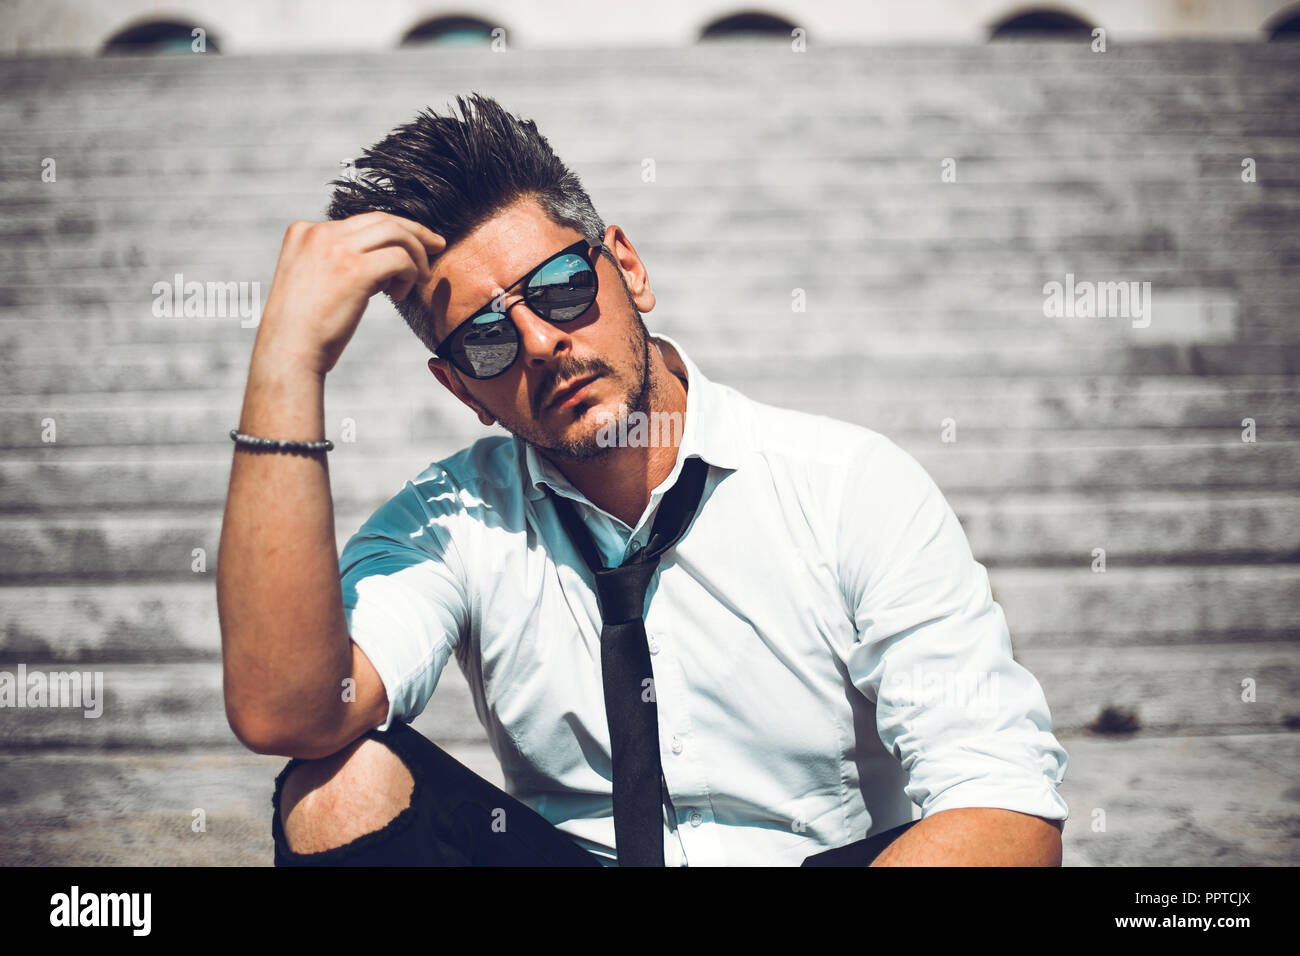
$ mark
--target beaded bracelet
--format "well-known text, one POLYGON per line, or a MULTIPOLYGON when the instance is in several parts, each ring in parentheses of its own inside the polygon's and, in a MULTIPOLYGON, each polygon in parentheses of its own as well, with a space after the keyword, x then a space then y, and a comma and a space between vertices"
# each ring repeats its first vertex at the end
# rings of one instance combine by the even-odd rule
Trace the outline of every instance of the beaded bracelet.
POLYGON ((316 441, 295 441, 256 437, 241 433, 236 429, 231 429, 230 438, 238 445, 267 451, 296 453, 301 452, 331 451, 334 447, 333 442, 327 439, 316 441))

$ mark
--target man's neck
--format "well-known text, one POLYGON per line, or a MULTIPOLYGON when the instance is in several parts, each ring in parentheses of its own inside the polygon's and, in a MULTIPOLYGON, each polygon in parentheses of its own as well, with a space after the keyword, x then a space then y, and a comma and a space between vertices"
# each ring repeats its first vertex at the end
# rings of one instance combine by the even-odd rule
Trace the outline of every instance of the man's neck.
MULTIPOLYGON (((579 461, 542 454, 580 491, 596 505, 633 527, 649 503, 651 491, 671 474, 676 462, 678 444, 664 445, 651 443, 645 446, 616 447, 595 459, 579 461)), ((663 428, 651 431, 679 443, 685 424, 688 375, 684 363, 671 345, 652 338, 650 352, 649 422, 681 421, 682 428, 663 428)))

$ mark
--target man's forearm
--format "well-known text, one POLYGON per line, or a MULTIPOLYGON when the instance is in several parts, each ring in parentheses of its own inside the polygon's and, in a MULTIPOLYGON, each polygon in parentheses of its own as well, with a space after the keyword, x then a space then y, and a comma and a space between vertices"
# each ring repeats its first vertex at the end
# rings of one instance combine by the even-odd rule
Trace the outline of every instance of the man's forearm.
MULTIPOLYGON (((292 734, 296 726, 327 726, 338 695, 328 691, 352 670, 352 649, 343 615, 328 470, 324 454, 308 455, 253 452, 235 451, 221 538, 217 578, 227 710, 236 733, 252 746, 273 732, 292 734)), ((324 436, 323 375, 297 365, 292 356, 274 354, 273 349, 255 347, 239 427, 244 434, 311 441, 324 436)))
POLYGON ((1060 866, 1062 854, 1060 822, 1008 810, 991 808, 960 808, 938 812, 919 821, 885 849, 871 865, 876 866, 1060 866))

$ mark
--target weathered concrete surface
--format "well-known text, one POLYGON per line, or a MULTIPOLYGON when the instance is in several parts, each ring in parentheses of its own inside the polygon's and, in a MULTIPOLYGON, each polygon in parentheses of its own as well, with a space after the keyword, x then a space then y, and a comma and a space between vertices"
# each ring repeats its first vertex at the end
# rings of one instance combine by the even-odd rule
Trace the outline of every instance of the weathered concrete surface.
MULTIPOLYGON (((0 865, 188 865, 241 866, 270 865, 272 854, 270 827, 274 779, 287 760, 237 750, 178 752, 54 752, 11 754, 0 757, 0 865), (203 810, 203 831, 196 830, 199 809, 203 810)), ((500 786, 501 776, 494 757, 485 746, 448 751, 471 769, 500 786)))
MULTIPOLYGON (((1121 44, 1102 57, 1064 44, 818 50, 776 58, 742 49, 587 50, 581 62, 527 49, 485 61, 479 53, 0 60, 0 120, 8 132, 0 204, 0 668, 65 664, 104 672, 109 707, 97 721, 69 712, 0 712, 0 862, 266 864, 271 782, 283 761, 238 751, 223 714, 213 573, 230 451, 255 331, 232 315, 154 316, 154 283, 185 280, 269 285, 285 226, 320 215, 339 162, 422 108, 474 87, 538 123, 610 221, 623 225, 647 263, 659 302, 648 327, 678 337, 705 374, 758 400, 849 420, 887 434, 920 460, 953 504, 1007 614, 1017 655, 1040 678, 1070 754, 1068 864, 1297 862, 1295 727, 1300 727, 1300 467, 1300 327, 1295 320, 1300 197, 1300 49, 1294 44, 1121 44), (1152 280, 1155 320, 1047 318, 1043 284, 1070 274, 1089 282, 1152 280), (1104 706, 1135 711, 1142 735, 1125 741, 1082 736, 1104 706), (58 158, 57 182, 38 181, 44 157, 58 158), (807 310, 792 318, 791 289, 807 292, 807 310), (1259 163, 1258 182, 1241 180, 1245 156, 1259 163), (1243 679, 1258 682, 1258 702, 1241 701, 1243 679), (957 182, 940 180, 944 157, 956 159, 957 182), (658 164, 654 184, 640 178, 645 157, 658 164), (1095 548, 1106 551, 1107 573, 1094 573, 1095 548)), ((377 296, 334 372, 325 399, 331 437, 345 416, 357 429, 330 457, 339 542, 407 478, 487 432, 430 378, 419 346, 386 300, 377 296)), ((417 727, 489 778, 499 776, 459 675, 444 681, 417 727)))
POLYGON ((1071 759, 1061 791, 1071 809, 1065 832, 1065 865, 1146 866, 1297 866, 1300 857, 1300 733, 1250 735, 1116 739, 1065 736, 1061 740, 1071 759), (1104 820, 1105 831, 1094 831, 1094 821, 1104 820))
MULTIPOLYGON (((25 753, 0 756, 0 865, 270 865, 271 785, 284 760, 244 753, 210 751, 186 753, 25 753), (206 831, 196 833, 194 809, 204 809, 206 831)), ((1300 865, 1300 733, 1239 736, 1114 739, 1062 736, 1071 761, 1062 792, 1072 811, 1064 833, 1066 866, 1247 866, 1300 865), (1104 831, 1093 829, 1097 810, 1104 811, 1104 831)), ((474 771, 500 786, 500 770, 487 747, 447 748, 474 771)))

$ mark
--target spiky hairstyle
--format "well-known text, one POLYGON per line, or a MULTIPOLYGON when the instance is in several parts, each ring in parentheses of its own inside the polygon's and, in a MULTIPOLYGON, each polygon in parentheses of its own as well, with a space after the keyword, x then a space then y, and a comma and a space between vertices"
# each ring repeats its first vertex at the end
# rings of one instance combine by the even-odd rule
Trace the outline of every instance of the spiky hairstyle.
MULTIPOLYGON (((534 122, 510 115, 497 101, 476 92, 455 98, 460 115, 439 116, 428 108, 354 160, 356 178, 336 179, 329 184, 336 187, 326 213, 332 221, 376 210, 415 220, 445 238, 449 247, 520 199, 531 196, 554 223, 579 230, 592 245, 601 243, 606 228, 578 177, 556 156, 534 122)), ((413 294, 394 306, 420 340, 432 352, 437 343, 432 316, 413 294)), ((614 261, 607 249, 602 254, 614 261)))

